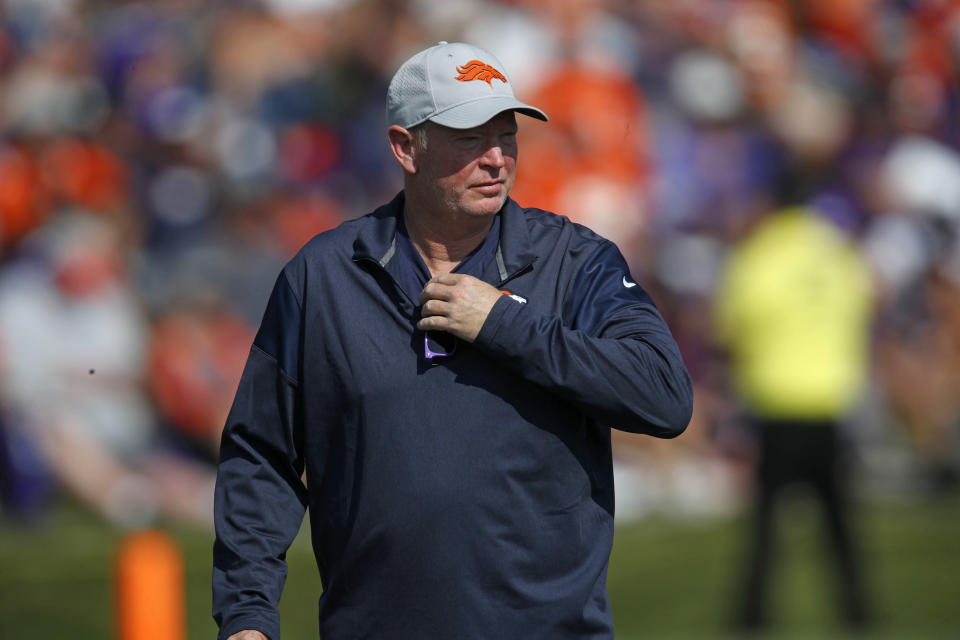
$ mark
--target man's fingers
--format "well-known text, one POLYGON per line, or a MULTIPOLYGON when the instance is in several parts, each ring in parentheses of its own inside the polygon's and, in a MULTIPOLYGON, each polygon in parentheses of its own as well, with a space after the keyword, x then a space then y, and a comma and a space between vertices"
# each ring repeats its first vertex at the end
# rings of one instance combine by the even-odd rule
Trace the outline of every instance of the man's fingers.
POLYGON ((468 281, 473 280, 479 283, 483 282, 469 275, 456 273, 447 273, 436 276, 428 281, 420 295, 421 304, 429 299, 435 299, 448 301, 452 299, 454 289, 459 285, 463 285, 470 286, 468 281))
POLYGON ((472 277, 465 274, 451 273, 445 273, 434 277, 429 281, 450 286, 458 284, 460 280, 472 277))
POLYGON ((422 317, 417 324, 417 328, 424 331, 443 331, 449 329, 451 322, 448 317, 439 315, 422 317))
POLYGON ((440 315, 446 315, 449 311, 449 303, 443 300, 435 299, 429 299, 424 302, 421 309, 421 316, 426 317, 440 315))
POLYGON ((435 278, 427 283, 420 294, 420 301, 422 304, 429 300, 440 300, 449 301, 451 293, 451 285, 437 282, 435 278))

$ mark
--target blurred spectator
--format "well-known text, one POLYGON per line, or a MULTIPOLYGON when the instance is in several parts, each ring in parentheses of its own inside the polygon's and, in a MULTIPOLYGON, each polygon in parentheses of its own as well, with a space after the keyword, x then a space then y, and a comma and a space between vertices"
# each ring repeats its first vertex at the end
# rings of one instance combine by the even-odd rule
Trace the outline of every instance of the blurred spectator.
POLYGON ((869 270, 855 247, 813 209, 787 208, 765 217, 733 251, 717 296, 720 340, 729 348, 736 392, 740 397, 757 442, 756 477, 745 584, 738 622, 745 629, 758 629, 769 623, 770 576, 776 554, 774 531, 777 509, 792 484, 799 482, 811 489, 822 510, 838 580, 841 609, 848 624, 860 628, 869 619, 857 538, 853 531, 850 450, 842 425, 860 399, 867 381, 871 310, 871 286, 869 270))
POLYGON ((30 239, 22 259, 5 269, 0 280, 0 342, 4 356, 2 396, 10 412, 23 418, 21 425, 14 425, 18 438, 27 438, 43 455, 50 472, 78 497, 118 524, 136 526, 148 523, 159 513, 180 517, 201 525, 211 522, 212 475, 189 464, 151 449, 155 420, 142 387, 147 324, 125 276, 116 229, 102 219, 83 214, 61 216, 30 239))
POLYGON ((532 202, 554 211, 559 211, 609 237, 617 238, 622 250, 630 256, 636 252, 637 237, 646 224, 650 211, 645 199, 649 171, 646 146, 649 137, 641 91, 621 70, 614 68, 592 68, 572 61, 554 66, 531 99, 548 113, 554 125, 550 132, 532 128, 525 130, 525 162, 534 167, 551 166, 552 170, 521 173, 512 196, 521 203, 532 202))
POLYGON ((49 205, 50 195, 43 180, 41 169, 31 150, 22 144, 0 145, 0 259, 29 232, 45 222, 49 214, 49 205))
POLYGON ((148 384, 160 413, 199 456, 213 463, 219 445, 220 431, 233 399, 246 358, 254 336, 250 326, 228 310, 214 306, 208 309, 195 304, 194 308, 172 309, 154 322, 149 348, 148 384))
POLYGON ((917 473, 922 489, 938 494, 956 490, 960 484, 958 460, 960 446, 960 398, 957 393, 960 386, 960 280, 946 273, 942 266, 928 273, 922 282, 916 285, 915 300, 908 304, 910 310, 882 327, 877 348, 879 383, 893 418, 904 430, 914 451, 918 452, 920 468, 917 473))

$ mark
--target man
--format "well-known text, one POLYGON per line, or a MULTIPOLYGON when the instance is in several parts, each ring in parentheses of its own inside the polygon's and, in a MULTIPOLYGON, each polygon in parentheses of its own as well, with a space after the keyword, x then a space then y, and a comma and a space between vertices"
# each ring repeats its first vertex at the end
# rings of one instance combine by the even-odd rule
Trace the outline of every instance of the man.
POLYGON ((283 269, 267 307, 224 432, 217 488, 213 610, 223 638, 279 638, 277 606, 285 575, 284 556, 309 505, 312 541, 324 588, 318 613, 323 638, 610 638, 613 633, 605 580, 612 540, 614 504, 609 426, 669 438, 683 432, 691 413, 691 384, 672 337, 648 296, 634 283, 616 246, 567 219, 509 201, 517 160, 515 111, 546 121, 544 113, 516 100, 502 65, 488 52, 469 45, 441 43, 410 58, 396 73, 387 92, 389 146, 404 172, 404 189, 391 203, 315 238, 283 269))
POLYGON ((766 215, 732 252, 722 279, 717 306, 718 336, 730 353, 735 388, 758 442, 751 530, 748 538, 744 584, 735 620, 740 629, 756 631, 769 625, 771 571, 775 563, 777 506, 783 503, 787 489, 796 484, 805 485, 819 504, 837 578, 839 601, 846 624, 857 629, 869 623, 869 605, 853 523, 848 446, 843 436, 843 423, 854 410, 867 384, 872 303, 871 278, 864 258, 835 225, 808 206, 788 206, 766 215))

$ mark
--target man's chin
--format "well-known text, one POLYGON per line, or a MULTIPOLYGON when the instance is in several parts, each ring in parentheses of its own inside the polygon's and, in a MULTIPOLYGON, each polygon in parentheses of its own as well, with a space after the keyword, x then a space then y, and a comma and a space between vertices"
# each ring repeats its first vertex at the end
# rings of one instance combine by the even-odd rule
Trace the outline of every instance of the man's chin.
POLYGON ((477 215, 494 215, 502 208, 506 201, 507 197, 507 193, 502 193, 495 196, 486 196, 475 201, 476 202, 469 203, 468 207, 473 214, 477 215))

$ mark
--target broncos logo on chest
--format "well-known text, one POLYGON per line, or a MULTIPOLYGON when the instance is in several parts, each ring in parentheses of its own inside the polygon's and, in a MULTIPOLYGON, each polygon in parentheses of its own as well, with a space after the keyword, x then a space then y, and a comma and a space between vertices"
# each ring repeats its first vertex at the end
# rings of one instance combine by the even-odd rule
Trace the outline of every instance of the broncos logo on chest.
POLYGON ((506 77, 493 67, 479 60, 473 60, 464 65, 456 68, 460 75, 454 79, 464 82, 475 80, 482 80, 492 87, 492 80, 497 79, 505 83, 507 82, 506 77))

